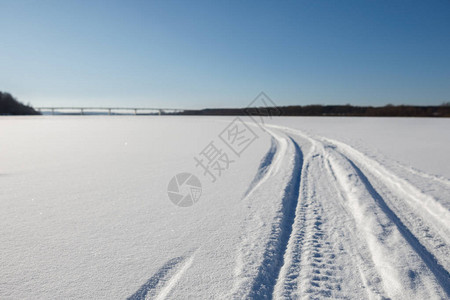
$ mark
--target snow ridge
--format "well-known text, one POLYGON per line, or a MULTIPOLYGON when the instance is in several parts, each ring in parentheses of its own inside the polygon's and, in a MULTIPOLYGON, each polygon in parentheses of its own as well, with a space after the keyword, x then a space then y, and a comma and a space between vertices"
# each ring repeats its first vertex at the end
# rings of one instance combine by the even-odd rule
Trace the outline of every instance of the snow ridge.
POLYGON ((293 161, 293 172, 290 179, 285 188, 282 204, 281 208, 276 217, 275 221, 272 225, 272 231, 263 256, 263 261, 259 268, 258 274, 254 280, 249 297, 254 299, 257 298, 269 298, 273 291, 280 270, 283 264, 283 259, 292 230, 293 223, 295 218, 295 209, 297 205, 299 190, 300 178, 303 161, 303 155, 297 143, 291 137, 290 140, 293 143, 295 150, 293 161))
MULTIPOLYGON (((420 242, 402 222, 399 218, 386 203, 384 199, 380 195, 371 184, 367 178, 357 166, 350 160, 348 160, 367 189, 379 206, 390 220, 396 225, 399 231, 424 262, 434 275, 446 293, 450 298, 450 275, 448 271, 443 268, 443 266, 438 263, 436 259, 420 242)), ((413 276, 412 270, 409 275, 413 276)))
POLYGON ((272 164, 275 154, 276 154, 278 145, 274 137, 272 137, 271 140, 271 145, 268 151, 265 155, 261 161, 256 174, 254 178, 250 184, 247 190, 244 194, 244 197, 247 197, 251 191, 255 189, 255 188, 266 175, 270 169, 270 167, 272 164))
POLYGON ((165 299, 183 274, 192 264, 194 258, 194 254, 172 258, 168 261, 144 284, 131 296, 126 299, 131 300, 135 300, 156 299, 160 300, 165 299))

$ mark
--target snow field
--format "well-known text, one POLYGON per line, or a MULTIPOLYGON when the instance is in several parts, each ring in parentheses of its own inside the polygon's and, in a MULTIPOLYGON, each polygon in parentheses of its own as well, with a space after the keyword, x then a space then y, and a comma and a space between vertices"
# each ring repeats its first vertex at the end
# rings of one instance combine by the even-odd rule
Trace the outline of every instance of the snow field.
POLYGON ((0 298, 133 299, 266 299, 347 298, 370 299, 444 299, 450 296, 450 247, 450 189, 448 155, 443 152, 450 144, 443 134, 450 126, 449 121, 424 119, 282 118, 267 120, 263 129, 244 118, 259 136, 214 184, 195 165, 193 158, 234 118, 192 117, 37 117, 37 118, 0 118, 0 226, 0 264, 0 298), (202 181, 202 198, 191 207, 181 208, 171 203, 166 194, 167 182, 179 172, 192 172, 202 181), (412 123, 420 135, 430 132, 425 140, 402 138, 412 123), (395 150, 391 146, 392 135, 379 134, 387 128, 400 132, 395 150), (436 151, 422 156, 423 140, 437 145, 436 151), (421 168, 428 159, 430 168, 421 168))

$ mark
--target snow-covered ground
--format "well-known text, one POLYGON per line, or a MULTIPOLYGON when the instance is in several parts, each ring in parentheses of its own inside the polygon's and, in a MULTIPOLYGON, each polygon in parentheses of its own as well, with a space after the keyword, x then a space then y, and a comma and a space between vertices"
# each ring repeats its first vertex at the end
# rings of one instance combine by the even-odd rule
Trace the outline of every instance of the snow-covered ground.
MULTIPOLYGON (((450 119, 390 118, 277 118, 256 124, 253 119, 228 117, 112 116, 46 116, 42 117, 1 117, 0 125, 0 299, 242 299, 291 298, 420 299, 444 299, 450 297, 450 119), (168 184, 179 173, 193 173, 201 182, 201 197, 192 206, 178 207, 169 199, 168 184)), ((184 184, 179 194, 191 192, 184 184)))

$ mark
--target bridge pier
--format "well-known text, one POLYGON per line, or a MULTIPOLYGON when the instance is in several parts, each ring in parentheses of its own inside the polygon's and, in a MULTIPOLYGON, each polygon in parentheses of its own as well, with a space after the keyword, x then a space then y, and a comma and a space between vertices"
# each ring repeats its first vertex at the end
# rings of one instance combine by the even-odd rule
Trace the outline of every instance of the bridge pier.
POLYGON ((54 108, 52 108, 51 111, 52 111, 52 115, 54 115, 54 108))
POLYGON ((134 109, 135 115, 137 115, 137 109, 134 109))
POLYGON ((84 115, 84 111, 83 108, 80 108, 80 114, 83 115, 84 115))
POLYGON ((111 108, 109 108, 108 111, 108 115, 111 115, 111 108))

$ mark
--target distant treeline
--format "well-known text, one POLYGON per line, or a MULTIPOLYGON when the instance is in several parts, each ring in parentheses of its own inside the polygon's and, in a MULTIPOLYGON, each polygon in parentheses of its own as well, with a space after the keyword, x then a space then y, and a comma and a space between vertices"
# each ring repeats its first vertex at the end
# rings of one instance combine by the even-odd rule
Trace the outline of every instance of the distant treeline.
MULTIPOLYGON (((343 105, 317 105, 295 106, 273 107, 224 108, 218 108, 195 110, 187 110, 175 113, 162 113, 172 115, 207 115, 212 116, 216 115, 233 116, 255 115, 256 116, 356 116, 379 117, 450 117, 450 101, 439 106, 422 106, 400 105, 388 105, 380 107, 343 105)), ((0 91, 0 115, 37 115, 42 114, 29 105, 25 105, 16 100, 11 94, 0 91)))
POLYGON ((0 115, 39 115, 40 113, 35 110, 29 105, 25 105, 16 100, 11 94, 4 92, 0 92, 0 115))
POLYGON ((272 107, 242 108, 232 109, 234 108, 191 110, 187 110, 176 114, 181 115, 249 115, 247 114, 265 116, 269 115, 294 116, 351 116, 396 117, 450 117, 450 103, 445 103, 439 106, 421 106, 399 105, 388 105, 381 107, 362 106, 342 105, 318 105, 296 106, 272 107))

